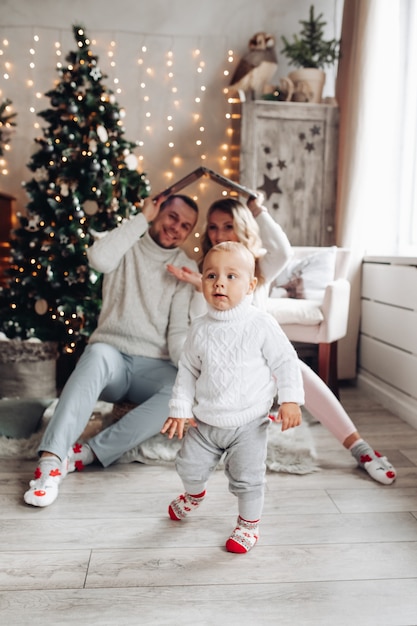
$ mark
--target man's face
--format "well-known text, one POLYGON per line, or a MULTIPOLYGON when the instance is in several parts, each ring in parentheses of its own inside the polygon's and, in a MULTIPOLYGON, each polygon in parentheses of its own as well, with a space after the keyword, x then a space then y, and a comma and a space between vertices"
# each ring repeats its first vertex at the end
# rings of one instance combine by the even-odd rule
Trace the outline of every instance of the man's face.
POLYGON ((182 245, 195 226, 198 216, 196 212, 182 200, 178 198, 174 198, 172 202, 161 210, 149 229, 149 233, 153 240, 160 246, 164 248, 174 248, 182 245))

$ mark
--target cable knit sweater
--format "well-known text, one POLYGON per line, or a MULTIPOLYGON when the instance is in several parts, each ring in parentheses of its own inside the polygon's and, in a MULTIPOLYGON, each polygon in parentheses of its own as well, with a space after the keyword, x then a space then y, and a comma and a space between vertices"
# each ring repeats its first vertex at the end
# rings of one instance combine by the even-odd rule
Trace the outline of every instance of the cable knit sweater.
POLYGON ((304 404, 304 392, 297 354, 286 336, 272 316, 256 308, 248 297, 241 304, 227 311, 218 311, 211 307, 206 314, 195 319, 192 324, 179 363, 179 369, 170 404, 170 417, 188 418, 193 415, 207 424, 224 428, 236 428, 268 412, 277 390, 279 403, 292 402, 304 404))
POLYGON ((166 269, 167 263, 179 266, 186 265, 198 270, 196 264, 179 248, 165 249, 156 244, 148 233, 148 224, 143 214, 138 214, 94 243, 88 251, 88 256, 91 266, 104 274, 103 287, 103 302, 97 328, 90 337, 90 343, 103 342, 111 345, 126 354, 171 360, 176 366, 185 340, 189 325, 189 306, 194 289, 188 284, 177 280, 166 269))

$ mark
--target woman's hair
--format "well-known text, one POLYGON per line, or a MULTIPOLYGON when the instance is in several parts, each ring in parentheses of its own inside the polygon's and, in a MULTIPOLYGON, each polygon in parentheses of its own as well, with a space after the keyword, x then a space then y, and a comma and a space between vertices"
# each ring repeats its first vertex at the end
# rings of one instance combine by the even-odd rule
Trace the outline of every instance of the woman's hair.
POLYGON ((258 224, 249 209, 238 200, 228 197, 213 202, 207 211, 206 224, 202 241, 202 258, 199 263, 201 268, 203 258, 212 247, 208 234, 207 224, 211 214, 215 211, 221 211, 230 215, 233 221, 234 231, 239 241, 252 253, 255 258, 255 275, 258 279, 258 283, 263 283, 263 278, 259 266, 259 259, 265 254, 265 250, 262 246, 262 241, 259 232, 258 224))

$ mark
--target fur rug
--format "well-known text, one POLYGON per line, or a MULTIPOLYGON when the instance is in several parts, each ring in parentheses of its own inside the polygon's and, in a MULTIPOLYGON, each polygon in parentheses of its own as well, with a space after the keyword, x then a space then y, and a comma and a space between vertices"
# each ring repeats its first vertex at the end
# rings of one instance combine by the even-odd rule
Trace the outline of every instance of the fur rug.
MULTIPOLYGON (((272 421, 269 427, 268 448, 266 465, 269 471, 299 474, 307 474, 318 470, 314 444, 309 425, 309 415, 303 411, 303 424, 297 428, 282 432, 280 425, 272 421)), ((156 465, 172 464, 181 444, 177 439, 170 440, 163 435, 158 434, 122 456, 119 462, 124 463, 137 462, 156 465)), ((46 410, 43 416, 40 429, 26 439, 12 439, 5 437, 0 437, 0 458, 8 458, 17 457, 27 459, 36 459, 38 446, 45 428, 55 409, 56 400, 46 410)), ((103 402, 98 402, 90 421, 94 427, 94 422, 99 423, 100 427, 106 427, 111 421, 113 405, 103 402)), ((90 429, 90 436, 94 435, 94 428, 90 429)))

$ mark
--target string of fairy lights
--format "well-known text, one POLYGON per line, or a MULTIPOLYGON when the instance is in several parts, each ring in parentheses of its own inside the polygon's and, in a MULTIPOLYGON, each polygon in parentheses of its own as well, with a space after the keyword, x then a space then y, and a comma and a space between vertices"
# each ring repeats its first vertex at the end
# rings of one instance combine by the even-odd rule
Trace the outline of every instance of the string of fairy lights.
MULTIPOLYGON (((211 52, 213 48, 213 38, 200 39, 195 46, 196 37, 182 37, 152 35, 147 33, 130 33, 126 47, 126 33, 118 33, 110 35, 102 33, 91 41, 91 51, 98 56, 101 71, 107 76, 107 83, 120 104, 124 120, 130 127, 126 135, 137 144, 138 169, 148 172, 149 164, 156 160, 154 154, 158 154, 158 163, 169 164, 157 173, 168 186, 189 172, 184 170, 192 160, 193 169, 199 165, 207 165, 230 179, 237 174, 231 159, 232 123, 231 100, 227 93, 227 86, 235 59, 234 51, 227 48, 224 40, 220 41, 224 51, 215 63, 221 67, 214 67, 211 52), (213 106, 220 112, 213 121, 213 106), (129 103, 130 110, 123 109, 129 103)), ((9 177, 11 186, 21 187, 22 180, 16 180, 14 169, 18 158, 21 163, 22 155, 14 157, 13 146, 15 140, 23 137, 28 162, 32 139, 40 135, 41 125, 37 112, 51 106, 44 94, 58 80, 56 70, 65 67, 65 55, 76 46, 69 30, 57 33, 48 28, 20 27, 19 37, 2 36, 1 32, 8 33, 8 27, 1 27, 0 32, 0 101, 6 97, 12 100, 11 110, 17 113, 14 135, 7 147, 7 157, 0 160, 0 180, 9 177), (13 46, 14 40, 25 41, 24 45, 13 46)), ((197 202, 203 196, 209 183, 203 177, 198 184, 197 202)), ((199 252, 198 242, 193 252, 199 252)))

